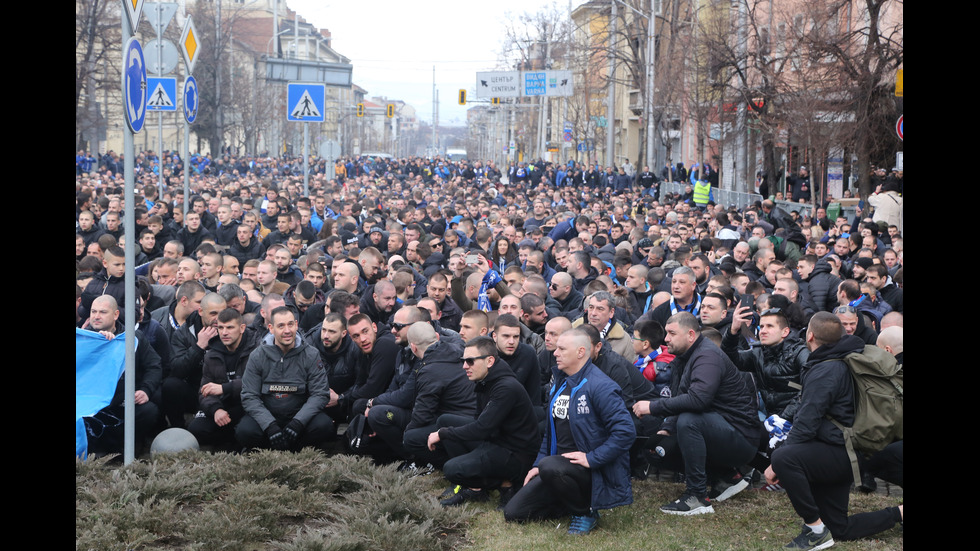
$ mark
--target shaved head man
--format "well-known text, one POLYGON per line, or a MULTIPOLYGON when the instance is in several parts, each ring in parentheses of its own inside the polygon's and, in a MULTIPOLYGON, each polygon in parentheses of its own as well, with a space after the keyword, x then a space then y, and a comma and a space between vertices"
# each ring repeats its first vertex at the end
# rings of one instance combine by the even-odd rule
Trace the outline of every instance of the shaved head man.
POLYGON ((350 262, 346 262, 333 267, 334 288, 343 290, 354 295, 357 290, 359 273, 356 265, 350 262))

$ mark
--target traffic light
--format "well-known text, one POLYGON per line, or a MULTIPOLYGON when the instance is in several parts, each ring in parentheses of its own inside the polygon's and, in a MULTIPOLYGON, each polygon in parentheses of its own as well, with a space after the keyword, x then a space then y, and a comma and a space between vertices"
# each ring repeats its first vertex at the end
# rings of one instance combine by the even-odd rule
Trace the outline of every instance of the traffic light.
POLYGON ((459 105, 465 105, 466 103, 466 90, 464 89, 460 89, 459 92, 459 97, 458 101, 459 105))
POLYGON ((500 103, 500 98, 496 97, 493 97, 491 101, 492 105, 499 105, 500 103))
POLYGON ((356 115, 358 117, 363 117, 364 113, 364 105, 363 103, 359 103, 357 104, 356 115))
POLYGON ((387 104, 386 113, 387 118, 392 118, 394 115, 395 108, 394 104, 387 104))

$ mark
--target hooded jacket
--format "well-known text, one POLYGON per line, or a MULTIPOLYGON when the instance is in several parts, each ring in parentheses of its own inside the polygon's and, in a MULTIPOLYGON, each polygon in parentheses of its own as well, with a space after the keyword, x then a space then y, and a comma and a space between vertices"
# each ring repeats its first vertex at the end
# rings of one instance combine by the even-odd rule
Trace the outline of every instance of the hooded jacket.
POLYGON ((489 369, 486 378, 475 383, 475 392, 477 403, 477 417, 474 422, 466 425, 438 429, 440 439, 450 439, 469 442, 488 441, 529 459, 533 459, 541 441, 537 418, 532 405, 525 392, 523 387, 505 363, 497 362, 489 369))
POLYGON ((809 301, 815 311, 821 311, 830 312, 838 305, 837 294, 838 287, 842 280, 831 272, 831 267, 827 259, 821 258, 817 262, 806 281, 805 293, 807 294, 809 301))
POLYGON ((581 293, 583 293, 588 284, 595 280, 599 275, 598 270, 594 267, 590 266, 589 271, 587 275, 581 278, 573 278, 573 288, 581 293))
POLYGON ((125 278, 119 277, 109 276, 104 268, 98 272, 86 286, 82 294, 82 302, 78 310, 79 319, 85 320, 89 318, 91 306, 95 299, 103 295, 110 295, 116 300, 120 313, 119 321, 124 321, 125 317, 125 278))
POLYGON ((555 299, 560 306, 560 315, 569 319, 573 320, 582 316, 582 303, 584 299, 584 295, 573 286, 570 290, 568 295, 563 300, 555 299))
POLYGON ((852 335, 846 335, 835 345, 824 345, 811 352, 801 374, 803 388, 794 406, 793 427, 783 445, 802 443, 816 440, 835 445, 844 445, 843 434, 829 419, 836 420, 846 427, 853 426, 855 420, 853 380, 849 368, 842 359, 851 353, 864 351, 864 343, 861 339, 852 335))
POLYGON ((295 419, 306 426, 313 417, 323 409, 329 400, 329 382, 316 349, 297 339, 296 345, 284 354, 276 344, 262 344, 250 354, 242 381, 241 401, 246 413, 254 419, 264 432, 274 421, 281 425, 295 419))
POLYGON ((416 397, 411 420, 404 431, 433 425, 439 416, 445 413, 474 417, 476 413, 476 402, 473 383, 467 379, 462 368, 462 350, 438 340, 427 349, 416 367, 416 397))

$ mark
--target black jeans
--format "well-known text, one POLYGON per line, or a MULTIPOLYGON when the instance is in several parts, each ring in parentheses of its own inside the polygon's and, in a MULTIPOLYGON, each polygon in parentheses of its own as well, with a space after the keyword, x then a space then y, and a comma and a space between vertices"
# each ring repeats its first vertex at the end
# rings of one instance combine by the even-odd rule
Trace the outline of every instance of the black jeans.
MULTIPOLYGON (((519 486, 531 466, 535 457, 530 455, 523 456, 489 441, 463 441, 443 438, 440 442, 450 458, 443 466, 444 475, 450 482, 470 488, 485 488, 498 486, 501 482, 508 481, 519 486)), ((475 421, 470 417, 448 414, 443 414, 437 421, 438 428, 466 425, 475 421)))
POLYGON ((580 515, 588 513, 591 507, 592 487, 592 469, 570 463, 569 459, 557 455, 543 458, 538 464, 539 474, 525 485, 510 501, 504 511, 505 521, 524 521, 532 519, 542 519, 559 517, 570 513, 580 515))
MULTIPOLYGON (((403 440, 405 428, 411 420, 412 411, 388 405, 380 405, 370 408, 368 415, 368 422, 371 431, 375 432, 377 436, 391 451, 394 456, 406 460, 409 456, 403 445, 403 440)), ((359 414, 355 409, 354 414, 359 414)), ((363 414, 363 409, 360 414, 363 414)))
POLYGON ((182 379, 175 377, 167 377, 163 381, 156 397, 170 426, 178 428, 185 428, 183 413, 196 413, 199 408, 199 387, 191 385, 182 379))
MULTIPOLYGON (((336 428, 331 418, 321 411, 314 416, 306 425, 291 449, 296 450, 306 447, 315 447, 323 450, 326 443, 336 438, 336 428)), ((269 448, 269 439, 256 421, 250 416, 246 414, 236 427, 235 436, 240 446, 244 448, 269 448)), ((280 419, 276 421, 282 429, 289 423, 290 419, 280 419)))
POLYGON ((795 510, 805 523, 812 523, 819 519, 824 522, 835 539, 852 540, 879 533, 893 527, 895 523, 901 520, 901 514, 896 506, 877 511, 848 516, 849 492, 853 477, 850 461, 843 446, 813 441, 807 443, 783 445, 772 453, 772 468, 786 492, 795 510))
POLYGON ((226 409, 232 421, 223 427, 219 427, 212 416, 205 414, 200 417, 195 417, 187 426, 187 430, 193 434, 198 441, 200 445, 210 445, 235 442, 235 428, 245 414, 243 409, 240 405, 226 409))
POLYGON ((679 414, 676 427, 678 444, 683 458, 688 492, 703 498, 707 494, 708 468, 715 474, 724 469, 730 470, 738 466, 748 463, 754 456, 757 449, 757 443, 751 443, 717 412, 689 413, 679 414))

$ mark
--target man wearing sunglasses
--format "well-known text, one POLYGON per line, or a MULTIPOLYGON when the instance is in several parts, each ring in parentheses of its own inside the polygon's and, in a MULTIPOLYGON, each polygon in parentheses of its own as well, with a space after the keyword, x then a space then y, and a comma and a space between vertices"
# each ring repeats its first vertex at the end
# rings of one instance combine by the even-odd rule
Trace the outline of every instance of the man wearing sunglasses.
POLYGON ((503 507, 514 494, 523 477, 530 468, 540 443, 537 418, 524 388, 506 364, 500 362, 494 340, 485 336, 469 340, 463 352, 463 368, 467 378, 475 383, 478 415, 476 419, 447 414, 440 416, 437 422, 438 429, 428 435, 428 448, 433 451, 441 444, 450 457, 443 467, 446 478, 453 484, 452 493, 440 503, 444 506, 457 506, 469 501, 487 501, 489 487, 500 486, 500 502, 503 507))
POLYGON ((582 293, 574 289, 572 276, 564 272, 558 272, 552 279, 549 289, 551 297, 556 300, 559 304, 560 315, 572 319, 576 319, 582 315, 582 304, 584 297, 582 293))

